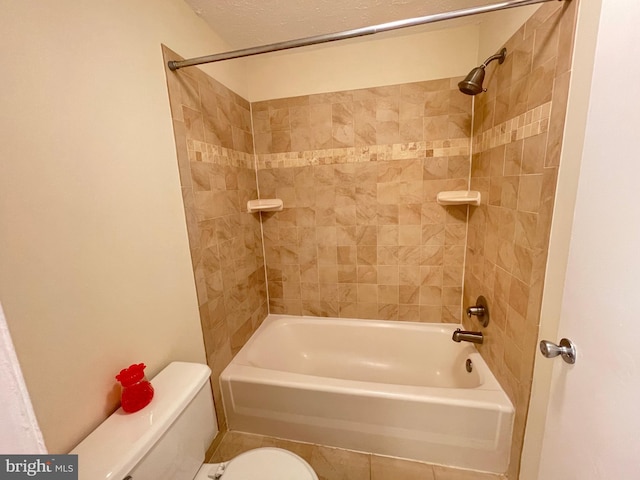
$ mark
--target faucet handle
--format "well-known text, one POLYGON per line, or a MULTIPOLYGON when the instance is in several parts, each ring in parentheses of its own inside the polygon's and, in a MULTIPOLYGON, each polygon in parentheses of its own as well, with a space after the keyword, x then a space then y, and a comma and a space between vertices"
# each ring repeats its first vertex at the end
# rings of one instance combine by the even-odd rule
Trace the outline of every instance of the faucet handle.
POLYGON ((484 296, 479 296, 476 301, 476 305, 468 307, 466 311, 467 316, 471 319, 471 316, 476 316, 484 328, 488 325, 489 321, 489 312, 487 302, 484 296))
POLYGON ((468 317, 474 316, 478 316, 480 317, 484 316, 485 310, 483 306, 481 305, 476 305, 478 306, 474 306, 468 307, 468 308, 466 312, 468 317))

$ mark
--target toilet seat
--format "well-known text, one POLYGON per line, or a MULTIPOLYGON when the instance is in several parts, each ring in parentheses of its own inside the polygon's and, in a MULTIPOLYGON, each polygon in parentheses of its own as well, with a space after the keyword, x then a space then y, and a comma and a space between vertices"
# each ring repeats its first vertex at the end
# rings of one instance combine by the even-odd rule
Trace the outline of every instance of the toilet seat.
POLYGON ((248 451, 237 456, 225 464, 209 465, 207 478, 215 478, 217 472, 220 480, 318 480, 317 475, 305 460, 291 452, 280 448, 264 447, 248 451))

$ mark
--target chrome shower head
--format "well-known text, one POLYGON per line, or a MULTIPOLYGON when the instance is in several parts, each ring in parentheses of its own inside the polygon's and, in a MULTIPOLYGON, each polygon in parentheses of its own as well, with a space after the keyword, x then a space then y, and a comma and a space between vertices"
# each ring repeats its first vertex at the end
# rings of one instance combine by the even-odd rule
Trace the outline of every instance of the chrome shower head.
POLYGON ((461 92, 468 95, 476 95, 485 91, 482 85, 484 80, 486 67, 492 60, 498 60, 501 65, 504 62, 507 51, 504 47, 500 52, 490 57, 480 66, 474 68, 465 78, 465 79, 458 83, 458 86, 461 92))

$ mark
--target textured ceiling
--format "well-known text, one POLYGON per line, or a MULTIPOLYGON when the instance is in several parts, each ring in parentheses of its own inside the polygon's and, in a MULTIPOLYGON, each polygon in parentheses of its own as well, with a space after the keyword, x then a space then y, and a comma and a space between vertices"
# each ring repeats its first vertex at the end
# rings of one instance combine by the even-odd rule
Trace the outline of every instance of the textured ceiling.
POLYGON ((464 8, 495 3, 493 0, 312 0, 186 0, 196 13, 200 16, 233 48, 243 48, 316 35, 341 31, 464 8))

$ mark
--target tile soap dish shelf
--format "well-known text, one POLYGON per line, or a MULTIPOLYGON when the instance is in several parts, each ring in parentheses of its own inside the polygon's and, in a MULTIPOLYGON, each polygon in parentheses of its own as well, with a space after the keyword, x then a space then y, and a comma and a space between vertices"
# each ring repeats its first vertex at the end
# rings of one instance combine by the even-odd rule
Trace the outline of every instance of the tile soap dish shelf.
POLYGON ((247 210, 249 213, 264 212, 268 212, 283 211, 283 201, 280 199, 258 199, 256 200, 249 200, 247 203, 247 210))
POLYGON ((481 202, 481 193, 477 191, 444 191, 438 193, 436 199, 438 204, 443 205, 470 205, 479 206, 481 202))

